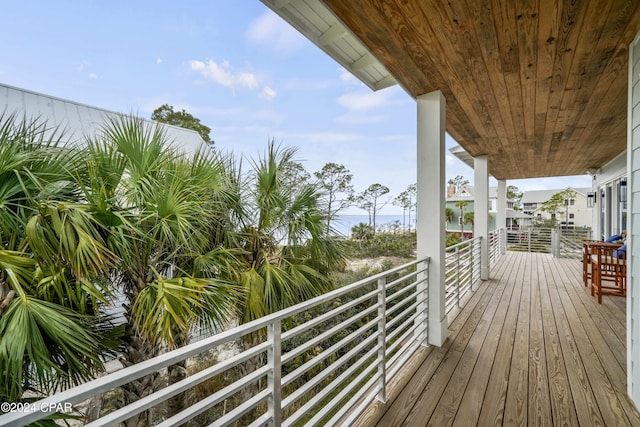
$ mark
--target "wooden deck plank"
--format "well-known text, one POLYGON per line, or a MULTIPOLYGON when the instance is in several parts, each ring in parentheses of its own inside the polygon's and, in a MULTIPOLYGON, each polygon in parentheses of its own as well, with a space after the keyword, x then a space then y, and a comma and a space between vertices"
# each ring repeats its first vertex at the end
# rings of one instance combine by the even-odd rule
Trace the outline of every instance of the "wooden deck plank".
POLYGON ((460 367, 465 350, 468 346, 470 341, 475 340, 476 336, 485 334, 486 330, 484 318, 487 312, 487 306, 494 310, 496 305, 493 295, 496 288, 496 282, 484 284, 488 287, 492 288, 491 292, 487 291, 487 295, 491 298, 485 298, 483 303, 478 305, 472 314, 467 320, 464 327, 432 376, 430 381, 422 392, 421 400, 421 404, 417 406, 410 412, 405 420, 405 425, 418 425, 422 423, 426 420, 430 420, 435 410, 440 404, 440 400, 444 392, 454 373, 460 367))
POLYGON ((532 260, 531 272, 530 295, 529 338, 529 362, 528 371, 529 375, 528 404, 528 425, 549 426, 553 424, 552 417, 547 365, 547 355, 545 349, 545 334, 543 322, 544 314, 542 310, 542 299, 543 287, 542 282, 544 278, 539 275, 538 266, 544 258, 539 254, 531 254, 532 260))
POLYGON ((404 386, 387 405, 373 404, 383 415, 361 417, 357 425, 399 426, 450 425, 458 426, 513 425, 601 425, 640 426, 640 414, 626 394, 626 306, 622 297, 606 296, 600 305, 582 283, 582 264, 576 260, 556 259, 549 255, 510 252, 501 257, 491 272, 491 280, 476 285, 462 308, 450 315, 449 337, 442 347, 431 347, 420 353, 424 360, 404 386))
MULTIPOLYGON (((590 338, 594 338, 599 334, 598 330, 582 323, 576 305, 576 297, 571 297, 573 285, 563 269, 557 269, 557 273, 564 286, 558 291, 564 310, 570 320, 569 324, 586 373, 601 414, 606 425, 625 425, 629 423, 615 392, 619 384, 614 384, 607 375, 607 371, 614 372, 616 363, 602 363, 597 351, 604 352, 604 348, 595 348, 590 338)), ((626 376, 623 375, 622 384, 626 384, 626 376)))
MULTIPOLYGON (((621 298, 609 298, 603 299, 603 304, 598 304, 594 309, 593 304, 593 300, 588 289, 579 289, 573 286, 565 287, 576 304, 580 304, 580 309, 577 311, 582 323, 592 328, 593 333, 590 333, 591 340, 606 349, 606 360, 613 356, 617 360, 623 372, 624 379, 621 384, 626 384, 626 374, 624 374, 626 367, 626 325, 618 319, 614 313, 620 311, 618 307, 611 302, 621 298)), ((562 266, 567 265, 567 263, 560 263, 562 266)), ((568 274, 566 278, 572 278, 568 274)))
POLYGON ((562 352, 558 327, 552 308, 550 287, 545 272, 545 266, 548 272, 549 257, 541 257, 537 267, 540 286, 540 299, 544 334, 544 338, 551 409, 551 414, 556 425, 571 426, 579 426, 575 407, 571 398, 571 391, 566 368, 562 352))
MULTIPOLYGON (((604 318, 599 306, 593 310, 593 300, 589 292, 583 292, 582 289, 578 290, 573 286, 564 286, 567 292, 572 301, 581 324, 585 329, 591 343, 595 350, 610 381, 617 392, 626 392, 626 346, 610 326, 610 322, 615 323, 615 319, 604 318)), ((565 279, 570 280, 569 276, 565 279)))
MULTIPOLYGON (((457 413, 463 395, 460 391, 466 389, 479 359, 482 348, 489 333, 499 306, 504 292, 504 286, 497 286, 489 303, 486 307, 473 335, 466 346, 462 355, 432 415, 431 416, 427 425, 434 426, 438 426, 452 425, 457 413)), ((480 286, 488 286, 489 284, 485 282, 480 286)), ((498 284, 500 280, 494 279, 498 284)))
POLYGON ((556 320, 563 356, 571 391, 571 395, 577 414, 579 425, 604 425, 595 397, 589 383, 574 336, 570 327, 571 321, 577 322, 577 319, 570 319, 565 311, 560 298, 560 279, 556 263, 550 262, 545 269, 545 275, 553 288, 550 294, 553 312, 556 320))
POLYGON ((521 283, 522 285, 522 296, 520 300, 514 345, 511 364, 505 409, 504 422, 508 425, 526 425, 527 421, 529 390, 528 391, 529 369, 529 344, 530 336, 529 331, 531 292, 531 260, 532 254, 526 254, 524 273, 521 283))
MULTIPOLYGON (((491 323, 490 329, 484 342, 477 361, 461 400, 458 409, 453 425, 463 427, 471 426, 477 424, 490 377, 491 370, 496 358, 497 349, 505 323, 507 309, 497 311, 491 323)), ((514 287, 510 286, 504 286, 512 269, 507 270, 503 267, 508 264, 504 263, 499 275, 495 274, 496 279, 501 281, 502 293, 499 304, 500 307, 508 307, 513 296, 514 287)))
POLYGON ((459 312, 449 327, 449 336, 442 347, 432 347, 432 350, 425 361, 415 373, 412 378, 405 387, 399 394, 393 405, 388 405, 384 414, 378 421, 376 425, 383 426, 389 426, 402 425, 408 414, 418 401, 424 388, 426 387, 435 371, 439 366, 446 354, 463 331, 468 319, 473 314, 474 310, 478 305, 485 304, 487 299, 491 297, 489 292, 474 292, 469 300, 465 305, 465 309, 459 312))
MULTIPOLYGON (((504 409, 511 366, 510 361, 512 357, 516 327, 522 290, 522 286, 513 286, 513 295, 507 310, 505 322, 496 353, 500 360, 494 364, 491 370, 490 378, 479 418, 478 425, 501 425, 504 418, 504 409)), ((504 261, 514 266, 513 274, 505 285, 509 286, 509 283, 518 283, 523 280, 524 275, 525 259, 517 254, 507 253, 504 261)))

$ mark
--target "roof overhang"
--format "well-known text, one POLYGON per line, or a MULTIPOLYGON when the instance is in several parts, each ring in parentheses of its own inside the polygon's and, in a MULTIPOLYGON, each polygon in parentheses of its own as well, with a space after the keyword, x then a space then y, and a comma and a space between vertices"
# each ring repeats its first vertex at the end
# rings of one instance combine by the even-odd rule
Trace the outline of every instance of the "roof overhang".
POLYGON ((397 81, 386 68, 352 32, 321 1, 280 0, 260 0, 267 6, 321 49, 370 88, 375 91, 395 85, 397 81))
POLYGON ((467 165, 474 170, 474 159, 464 148, 459 145, 449 148, 450 153, 467 165))

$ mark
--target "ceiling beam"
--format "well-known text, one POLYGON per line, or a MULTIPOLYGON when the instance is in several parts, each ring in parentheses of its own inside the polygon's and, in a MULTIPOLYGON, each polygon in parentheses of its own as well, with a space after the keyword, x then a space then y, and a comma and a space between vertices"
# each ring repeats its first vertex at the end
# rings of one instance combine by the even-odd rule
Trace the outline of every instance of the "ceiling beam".
POLYGON ((322 46, 326 46, 339 39, 347 35, 348 33, 346 29, 342 24, 337 23, 332 26, 326 31, 318 38, 317 43, 322 46))
POLYGON ((377 59, 370 53, 367 53, 361 57, 353 63, 351 67, 351 71, 356 72, 357 72, 367 67, 376 63, 377 59))

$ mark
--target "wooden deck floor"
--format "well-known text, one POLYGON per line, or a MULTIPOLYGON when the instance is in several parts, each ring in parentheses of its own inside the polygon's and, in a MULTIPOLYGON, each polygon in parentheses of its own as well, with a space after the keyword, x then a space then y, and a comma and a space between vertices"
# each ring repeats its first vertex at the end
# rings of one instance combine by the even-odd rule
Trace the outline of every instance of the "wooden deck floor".
POLYGON ((576 260, 554 259, 550 255, 515 253, 508 252, 492 267, 491 280, 482 283, 459 312, 450 314, 449 338, 442 347, 430 347, 420 351, 413 364, 418 363, 417 370, 391 392, 386 406, 376 402, 358 421, 360 426, 472 426, 557 425, 580 426, 640 426, 640 415, 626 395, 626 338, 625 299, 606 295, 601 306, 582 283, 582 264, 576 260))

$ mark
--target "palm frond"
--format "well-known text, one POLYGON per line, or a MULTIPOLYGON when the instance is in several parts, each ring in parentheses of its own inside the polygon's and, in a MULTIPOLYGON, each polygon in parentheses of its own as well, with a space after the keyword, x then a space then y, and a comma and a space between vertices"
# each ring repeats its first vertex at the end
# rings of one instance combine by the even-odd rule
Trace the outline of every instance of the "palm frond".
POLYGON ((22 394, 24 384, 36 384, 40 390, 49 390, 56 387, 65 387, 90 379, 95 372, 104 369, 100 356, 105 349, 101 344, 101 338, 91 330, 91 326, 87 319, 64 307, 25 295, 13 300, 8 309, 0 320, 0 371, 3 377, 0 394, 7 397, 19 398, 22 394))
POLYGON ((132 308, 134 316, 134 324, 147 340, 151 342, 160 339, 171 347, 175 345, 177 333, 188 334, 195 325, 205 304, 205 298, 210 291, 211 281, 207 279, 201 279, 189 277, 184 277, 169 279, 159 277, 144 288, 137 297, 132 308))

